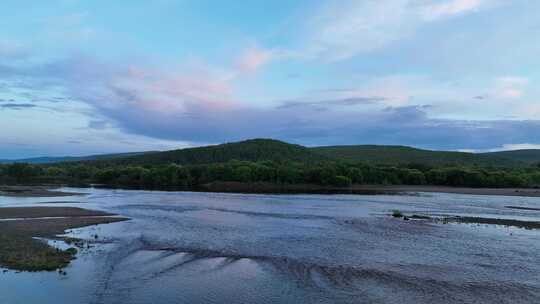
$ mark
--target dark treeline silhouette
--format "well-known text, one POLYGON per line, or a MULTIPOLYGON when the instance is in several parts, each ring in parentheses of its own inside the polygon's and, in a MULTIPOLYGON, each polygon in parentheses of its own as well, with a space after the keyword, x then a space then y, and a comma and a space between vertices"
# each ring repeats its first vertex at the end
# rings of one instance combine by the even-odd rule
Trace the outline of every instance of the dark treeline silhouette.
POLYGON ((97 184, 113 187, 119 187, 149 189, 172 189, 195 190, 202 185, 219 181, 227 182, 231 181, 248 183, 253 182, 264 182, 280 184, 310 184, 324 186, 347 187, 353 184, 408 185, 439 185, 461 187, 492 187, 496 188, 513 187, 540 187, 540 167, 536 165, 527 167, 507 168, 452 166, 433 166, 422 164, 392 165, 376 165, 338 161, 297 162, 293 161, 243 161, 231 160, 226 162, 192 165, 167 164, 157 165, 138 165, 108 164, 97 162, 62 163, 51 165, 40 165, 21 163, 0 165, 0 182, 6 184, 57 183, 82 185, 97 184))

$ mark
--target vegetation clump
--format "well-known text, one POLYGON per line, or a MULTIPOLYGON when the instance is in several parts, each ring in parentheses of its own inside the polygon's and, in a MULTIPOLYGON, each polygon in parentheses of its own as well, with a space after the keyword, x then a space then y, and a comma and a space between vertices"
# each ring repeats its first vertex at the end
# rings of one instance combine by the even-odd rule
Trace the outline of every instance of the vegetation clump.
POLYGON ((71 256, 75 256, 78 252, 78 250, 76 248, 72 247, 69 248, 65 250, 65 251, 71 255, 71 256))

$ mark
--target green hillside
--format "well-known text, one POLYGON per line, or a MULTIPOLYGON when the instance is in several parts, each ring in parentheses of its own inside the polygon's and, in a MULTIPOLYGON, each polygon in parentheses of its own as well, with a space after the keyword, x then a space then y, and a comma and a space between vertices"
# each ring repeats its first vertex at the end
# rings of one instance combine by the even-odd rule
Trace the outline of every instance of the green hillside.
POLYGON ((434 166, 469 166, 520 167, 540 163, 540 150, 522 150, 481 153, 473 153, 446 151, 433 151, 404 146, 366 145, 327 146, 309 148, 272 139, 252 139, 243 141, 202 147, 190 148, 159 152, 152 151, 146 152, 96 155, 77 157, 45 157, 15 160, 0 160, 0 163, 19 163, 52 164, 62 162, 77 162, 82 161, 105 165, 152 165, 173 163, 185 165, 220 163, 232 160, 253 161, 280 161, 313 162, 328 160, 340 160, 358 163, 359 162, 380 165, 418 164, 434 166))
POLYGON ((375 164, 407 164, 414 163, 430 165, 467 165, 490 166, 501 166, 506 167, 523 165, 520 159, 508 157, 497 153, 484 154, 460 152, 424 150, 405 146, 390 146, 368 145, 354 145, 352 146, 331 146, 310 148, 312 151, 326 157, 354 162, 363 162, 375 164))
POLYGON ((152 153, 118 159, 108 161, 117 164, 131 164, 148 165, 174 163, 187 165, 200 164, 220 163, 232 160, 253 161, 263 161, 267 160, 276 161, 296 161, 303 162, 318 161, 327 159, 325 156, 312 152, 308 148, 298 145, 291 144, 276 140, 268 139, 252 139, 244 141, 210 146, 183 149, 152 153))
POLYGON ((475 153, 427 150, 404 146, 365 145, 329 146, 309 148, 272 139, 252 139, 244 141, 210 146, 182 149, 160 152, 149 152, 142 154, 92 156, 91 160, 108 164, 127 165, 125 164, 150 165, 174 163, 185 165, 221 163, 232 160, 253 161, 285 161, 312 162, 328 160, 338 160, 376 164, 398 165, 403 164, 419 164, 435 166, 467 166, 520 167, 540 162, 540 150, 524 150, 482 153, 475 153))
POLYGON ((43 165, 20 163, 0 165, 0 183, 71 183, 79 185, 96 184, 118 187, 149 189, 202 190, 231 191, 232 183, 245 183, 246 187, 239 191, 261 191, 253 183, 269 185, 315 185, 315 189, 319 187, 348 187, 354 184, 383 185, 430 185, 464 187, 540 187, 540 167, 530 164, 536 161, 536 151, 524 151, 489 153, 484 154, 425 150, 402 146, 339 146, 310 148, 269 139, 255 139, 218 145, 118 157, 103 156, 99 159, 43 165), (207 188, 222 183, 223 187, 207 188))

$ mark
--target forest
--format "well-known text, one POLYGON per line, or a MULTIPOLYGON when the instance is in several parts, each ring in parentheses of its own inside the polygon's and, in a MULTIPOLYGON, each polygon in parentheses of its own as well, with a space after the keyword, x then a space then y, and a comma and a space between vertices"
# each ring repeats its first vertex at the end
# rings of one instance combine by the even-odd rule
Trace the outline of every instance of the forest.
POLYGON ((198 190, 204 185, 215 182, 232 182, 249 183, 262 182, 283 185, 312 185, 324 187, 348 187, 352 185, 430 185, 484 188, 540 187, 540 156, 536 150, 506 152, 506 158, 497 155, 422 150, 396 146, 341 146, 310 148, 271 139, 253 139, 244 141, 210 146, 167 151, 95 156, 91 159, 40 164, 23 162, 0 164, 0 184, 60 184, 85 186, 93 184, 112 187, 147 189, 198 190))
POLYGON ((216 181, 255 182, 264 182, 280 184, 307 184, 337 187, 348 187, 353 184, 404 185, 439 185, 459 187, 497 188, 514 187, 540 187, 540 165, 533 165, 526 167, 506 168, 451 166, 432 166, 423 164, 393 165, 377 165, 339 161, 298 162, 294 161, 247 161, 231 160, 226 162, 190 165, 180 165, 175 163, 155 165, 133 165, 80 162, 52 164, 37 164, 17 163, 0 165, 0 182, 6 184, 63 184, 84 186, 94 184, 112 187, 151 189, 196 190, 199 186, 216 181))

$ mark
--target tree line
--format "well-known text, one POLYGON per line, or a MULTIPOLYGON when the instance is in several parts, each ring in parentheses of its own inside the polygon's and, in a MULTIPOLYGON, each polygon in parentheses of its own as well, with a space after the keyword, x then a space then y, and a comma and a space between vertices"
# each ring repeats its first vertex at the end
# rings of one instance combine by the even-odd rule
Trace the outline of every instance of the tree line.
POLYGON ((190 190, 204 184, 220 181, 226 182, 231 181, 248 183, 253 182, 263 182, 283 184, 313 184, 322 186, 347 187, 353 184, 414 185, 438 185, 460 187, 540 187, 540 166, 534 166, 523 168, 490 168, 450 166, 452 167, 435 167, 419 164, 412 164, 399 166, 379 165, 333 161, 327 161, 316 163, 309 163, 286 161, 260 161, 256 162, 231 160, 227 162, 202 165, 190 165, 184 166, 172 163, 165 165, 109 165, 86 163, 66 163, 51 165, 40 165, 20 163, 0 165, 0 182, 5 184, 42 183, 58 183, 84 185, 93 184, 101 184, 106 186, 148 189, 179 189, 190 190))

